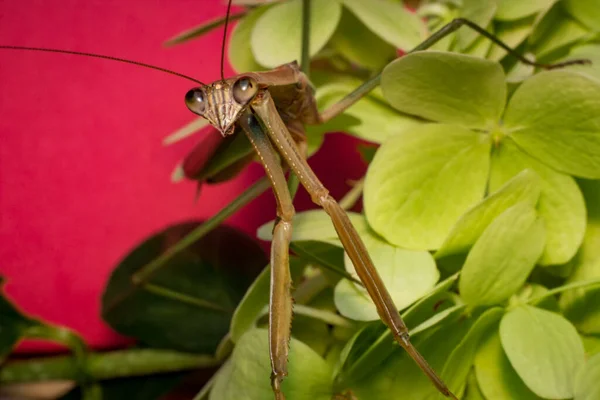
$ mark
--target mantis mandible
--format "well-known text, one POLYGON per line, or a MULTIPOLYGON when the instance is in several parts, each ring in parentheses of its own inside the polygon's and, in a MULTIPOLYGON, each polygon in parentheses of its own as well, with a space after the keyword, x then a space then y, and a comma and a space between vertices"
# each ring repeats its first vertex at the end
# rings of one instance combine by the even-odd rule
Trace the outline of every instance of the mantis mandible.
MULTIPOLYGON (((271 255, 272 270, 269 315, 269 339, 272 373, 271 382, 276 399, 285 399, 280 385, 287 374, 287 358, 292 314, 291 281, 288 265, 289 261, 289 248, 294 210, 281 161, 294 172, 315 203, 323 208, 330 216, 342 243, 353 263, 357 273, 375 304, 381 319, 392 332, 395 339, 410 355, 442 394, 450 398, 457 399, 410 342, 408 330, 372 262, 361 239, 343 210, 331 196, 305 161, 304 125, 324 123, 340 114, 379 84, 379 75, 368 81, 338 103, 322 113, 318 112, 313 91, 308 78, 300 69, 297 63, 292 62, 269 71, 246 73, 207 84, 191 79, 201 85, 186 93, 186 104, 191 111, 205 118, 225 136, 233 134, 238 126, 247 135, 264 167, 273 188, 277 202, 277 221, 274 228, 271 255)), ((540 66, 522 57, 483 29, 467 20, 457 19, 442 28, 410 52, 425 50, 447 35, 464 25, 482 34, 525 63, 540 66)), ((91 54, 71 53, 130 62, 125 60, 91 54)), ((157 67, 136 63, 140 65, 172 73, 157 67)), ((69 53, 61 50, 35 49, 63 53, 69 53)), ((16 47, 0 46, 5 48, 20 49, 16 47)), ((541 67, 557 67, 565 64, 541 67)))

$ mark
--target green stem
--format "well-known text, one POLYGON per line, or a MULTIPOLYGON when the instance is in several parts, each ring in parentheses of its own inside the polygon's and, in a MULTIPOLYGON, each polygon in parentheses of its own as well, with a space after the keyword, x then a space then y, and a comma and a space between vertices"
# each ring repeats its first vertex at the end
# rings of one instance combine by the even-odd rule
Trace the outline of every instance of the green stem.
POLYGON ((174 300, 203 309, 209 309, 222 312, 228 314, 232 314, 234 310, 225 308, 220 305, 182 293, 174 291, 168 288, 156 284, 146 283, 142 287, 147 291, 156 295, 174 300))
POLYGON ((599 279, 580 281, 565 285, 549 290, 541 295, 527 300, 525 304, 534 304, 538 303, 546 298, 565 291, 574 289, 583 288, 587 287, 600 286, 600 277, 599 279))
POLYGON ((82 387, 84 394, 87 398, 91 397, 91 392, 93 389, 93 384, 94 380, 88 370, 88 364, 89 350, 84 340, 76 333, 68 329, 63 327, 40 323, 37 325, 32 325, 26 329, 24 336, 31 338, 53 341, 63 344, 69 348, 73 352, 72 364, 75 369, 74 376, 74 380, 78 382, 82 387))
MULTIPOLYGON (((171 351, 140 349, 122 350, 105 353, 90 353, 87 360, 88 372, 93 379, 100 380, 134 376, 139 376, 218 366, 219 362, 214 357, 207 355, 190 354, 171 351)), ((74 357, 68 356, 53 357, 14 361, 7 362, 0 370, 0 384, 52 380, 76 380, 79 372, 74 357)))
POLYGON ((263 177, 233 201, 215 215, 183 238, 177 243, 151 262, 147 264, 135 273, 132 277, 133 283, 137 285, 147 282, 150 276, 172 259, 176 255, 196 242, 211 231, 244 206, 253 200, 270 187, 268 179, 263 177))
POLYGON ((351 327, 353 324, 348 320, 335 313, 328 311, 318 309, 300 304, 295 304, 293 308, 295 314, 301 315, 325 322, 330 325, 342 327, 351 327))
POLYGON ((302 3, 302 19, 303 23, 302 30, 302 37, 301 60, 301 69, 304 74, 308 77, 310 74, 310 18, 311 0, 304 0, 302 3))
POLYGON ((344 210, 348 210, 354 206, 362 194, 364 186, 364 177, 359 180, 355 182, 350 190, 346 194, 339 202, 339 204, 344 210))

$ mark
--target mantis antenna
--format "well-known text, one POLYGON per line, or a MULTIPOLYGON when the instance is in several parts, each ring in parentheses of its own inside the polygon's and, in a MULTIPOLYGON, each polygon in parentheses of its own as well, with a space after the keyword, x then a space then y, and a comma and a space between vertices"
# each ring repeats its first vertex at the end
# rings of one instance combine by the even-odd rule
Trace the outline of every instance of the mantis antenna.
POLYGON ((54 53, 82 56, 97 58, 126 63, 143 67, 159 71, 186 79, 204 86, 204 83, 187 75, 171 70, 153 65, 145 63, 127 59, 104 55, 93 53, 75 51, 50 48, 38 47, 16 46, 0 45, 0 49, 15 50, 36 51, 54 53))
POLYGON ((230 15, 232 0, 229 0, 228 3, 227 7, 225 23, 224 27, 222 44, 221 49, 220 69, 221 73, 221 78, 224 82, 225 79, 224 74, 224 68, 225 50, 227 35, 227 31, 230 18, 230 15))

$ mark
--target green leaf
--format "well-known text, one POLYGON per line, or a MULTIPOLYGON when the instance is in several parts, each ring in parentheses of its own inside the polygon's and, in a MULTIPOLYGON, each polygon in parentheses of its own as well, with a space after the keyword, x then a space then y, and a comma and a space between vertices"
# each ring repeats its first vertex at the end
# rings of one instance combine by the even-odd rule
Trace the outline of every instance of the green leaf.
POLYGON ((426 28, 424 23, 414 14, 405 9, 401 3, 384 0, 371 0, 368 2, 361 0, 343 0, 344 5, 360 20, 371 30, 387 42, 395 47, 406 51, 412 49, 426 38, 426 28))
POLYGON ((123 334, 134 337, 151 346, 192 352, 209 353, 214 352, 222 338, 229 330, 230 320, 237 304, 258 273, 267 263, 264 253, 254 240, 232 228, 221 226, 213 230, 186 250, 173 257, 165 267, 155 272, 147 282, 135 285, 131 277, 199 224, 183 223, 171 227, 147 240, 130 253, 112 273, 102 299, 102 316, 114 329, 123 334), (231 248, 237 249, 232 253, 231 248))
POLYGON ((235 171, 239 172, 239 166, 245 166, 256 155, 246 135, 239 132, 239 134, 224 138, 222 142, 216 150, 201 168, 195 173, 194 178, 201 181, 220 181, 219 177, 223 174, 227 176, 229 171, 235 171))
MULTIPOLYGON (((268 334, 267 330, 259 329, 254 329, 243 335, 236 346, 227 367, 227 371, 220 373, 210 394, 210 400, 266 399, 274 397, 269 381, 271 370, 269 357, 268 334)), ((305 344, 293 338, 290 342, 288 365, 289 374, 283 382, 282 388, 287 400, 330 400, 332 396, 332 381, 331 370, 327 363, 305 344)))
POLYGON ((538 262, 543 265, 561 264, 567 262, 574 256, 582 241, 585 230, 585 205, 580 191, 575 182, 571 177, 556 171, 535 160, 519 150, 512 140, 505 138, 500 145, 494 148, 490 170, 489 187, 490 191, 494 191, 518 173, 525 169, 532 169, 540 176, 541 193, 538 208, 538 213, 544 220, 546 228, 546 246, 543 256, 538 262))
MULTIPOLYGON (((465 54, 481 58, 487 58, 486 56, 489 52, 493 44, 489 39, 481 35, 478 35, 471 45, 462 51, 465 54)), ((493 29, 491 25, 490 27, 486 28, 488 32, 493 33, 493 29)), ((463 32, 462 30, 458 32, 463 32)))
POLYGON ((586 354, 586 356, 594 355, 598 353, 600 353, 600 337, 598 336, 587 336, 581 335, 584 346, 586 354))
POLYGON ((489 129, 496 125, 503 111, 506 99, 506 89, 504 72, 498 63, 462 54, 429 51, 409 54, 390 63, 383 71, 381 84, 384 96, 392 106, 402 112, 435 121, 455 124, 470 128, 489 129))
POLYGON ((366 175, 364 194, 365 213, 370 226, 389 242, 402 247, 415 250, 436 249, 440 246, 460 216, 483 197, 488 173, 490 144, 486 136, 457 126, 437 124, 428 124, 394 136, 380 147, 366 175))
POLYGON ((600 44, 585 44, 585 45, 574 47, 569 54, 568 59, 586 59, 590 60, 592 64, 590 65, 573 66, 568 69, 572 71, 577 71, 581 73, 586 74, 600 81, 600 44))
POLYGON ((465 400, 486 400, 479 386, 474 372, 469 374, 466 392, 465 400))
MULTIPOLYGON (((495 24, 495 35, 502 41, 512 48, 516 48, 531 34, 533 27, 534 17, 530 17, 513 21, 500 21, 495 24)), ((507 55, 506 50, 494 44, 491 48, 487 58, 495 61, 499 61, 507 55)), ((529 4, 529 2, 523 2, 519 0, 518 1, 523 4, 529 4)))
POLYGON ((543 251, 545 243, 544 223, 530 204, 520 203, 509 208, 494 220, 485 230, 473 247, 468 255, 460 276, 459 287, 461 296, 470 306, 499 304, 514 294, 525 282, 543 251))
POLYGON ((17 344, 26 334, 28 328, 39 325, 38 322, 26 316, 11 303, 4 295, 4 282, 0 275, 0 364, 10 353, 17 344))
MULTIPOLYGON (((266 67, 275 67, 288 62, 296 61, 300 62, 302 37, 302 0, 292 0, 274 5, 261 16, 257 20, 251 35, 251 48, 257 62, 266 67)), ((310 55, 314 56, 324 47, 334 33, 341 17, 342 6, 337 0, 313 0, 311 5, 310 22, 310 55)))
POLYGON ((600 354, 597 354, 588 359, 585 365, 581 370, 576 379, 575 400, 592 400, 600 398, 600 387, 598 383, 600 380, 600 354))
POLYGON ((585 38, 588 34, 587 29, 578 22, 569 16, 563 8, 563 1, 556 3, 543 17, 535 27, 533 32, 529 39, 529 41, 533 48, 533 52, 540 58, 551 55, 552 53, 557 52, 574 43, 585 38))
MULTIPOLYGON (((401 114, 387 104, 378 98, 379 89, 377 89, 361 99, 342 114, 324 124, 311 129, 311 135, 316 130, 319 134, 338 131, 345 132, 374 143, 381 143, 389 137, 422 124, 422 121, 412 116, 401 114)), ((321 111, 335 104, 359 86, 359 82, 350 81, 341 83, 337 82, 325 85, 319 88, 316 95, 317 102, 321 111)))
POLYGON ((353 14, 343 7, 341 20, 334 35, 332 36, 330 44, 334 49, 351 62, 372 70, 379 71, 390 61, 396 57, 396 48, 383 40, 366 26, 353 14))
MULTIPOLYGON (((473 22, 481 27, 487 27, 490 23, 496 11, 496 0, 463 0, 460 12, 460 16, 473 22)), ((458 47, 462 50, 464 50, 473 44, 480 34, 472 29, 469 29, 465 27, 457 32, 457 41, 458 47)))
POLYGON ((500 0, 498 6, 495 18, 499 20, 505 20, 509 21, 518 20, 540 12, 550 7, 556 0, 531 0, 527 1, 517 0, 500 0))
POLYGON ((263 68, 255 59, 250 46, 252 31, 258 19, 270 8, 267 5, 253 9, 235 27, 232 31, 230 37, 227 51, 229 61, 235 70, 239 73, 243 73, 251 71, 261 71, 263 68))
MULTIPOLYGON (((600 303, 600 288, 586 289, 581 288, 565 292, 560 299, 560 305, 566 317, 573 322, 576 327, 582 332, 588 334, 600 334, 600 310, 598 306, 600 303)), ((589 223, 582 246, 579 251, 573 262, 574 266, 574 270, 565 283, 573 283, 591 280, 600 278, 600 223, 596 221, 589 223)))
POLYGON ((600 32, 600 8, 597 0, 564 0, 563 4, 567 12, 570 14, 587 27, 596 32, 600 32))
MULTIPOLYGON (((292 242, 301 241, 320 241, 336 245, 341 246, 337 233, 329 216, 322 210, 311 210, 295 214, 292 223, 292 242)), ((362 215, 350 212, 347 215, 359 234, 369 229, 367 223, 362 215)), ((258 228, 257 238, 268 241, 272 240, 272 233, 275 221, 271 221, 258 228)))
POLYGON ((496 329, 497 325, 503 314, 504 310, 499 307, 488 309, 479 316, 472 325, 467 333, 460 342, 454 349, 448 358, 441 373, 441 378, 452 392, 460 397, 464 391, 469 373, 471 369, 476 352, 480 342, 486 333, 491 329, 496 329))
POLYGON ((595 179, 600 178, 600 108, 600 82, 581 74, 564 70, 556 70, 539 73, 522 84, 513 95, 507 107, 504 122, 514 141, 526 152, 559 171, 578 176, 595 179))
MULTIPOLYGON (((343 382, 351 382, 360 380, 369 373, 372 366, 380 364, 394 351, 394 347, 389 344, 393 342, 391 331, 379 323, 368 324, 347 343, 343 352, 345 356, 340 360, 342 370, 337 379, 343 382)), ((464 307, 455 304, 450 300, 447 291, 456 283, 457 275, 453 275, 440 283, 432 290, 402 314, 403 321, 410 329, 411 337, 419 336, 429 328, 458 319, 464 311, 464 307)))
POLYGON ((231 320, 230 331, 231 340, 236 344, 241 336, 252 328, 262 311, 269 302, 270 284, 270 274, 271 270, 270 265, 265 268, 248 289, 246 293, 238 305, 231 320))
POLYGON ((515 308, 506 314, 500 324, 500 335, 503 348, 511 364, 524 382, 539 397, 560 399, 573 397, 575 380, 577 372, 584 362, 584 351, 582 342, 576 330, 566 319, 555 313, 525 305, 515 308))
MULTIPOLYGON (((400 393, 405 399, 417 399, 440 398, 437 389, 402 348, 395 346, 392 354, 382 362, 368 367, 368 375, 361 380, 349 382, 355 395, 359 399, 382 400, 390 400, 390 393, 400 393)), ((457 321, 453 320, 448 321, 430 333, 416 338, 414 344, 435 371, 440 372, 451 353, 468 331, 473 321, 469 318, 462 318, 457 321)))
MULTIPOLYGON (((439 274, 432 256, 427 251, 412 251, 396 247, 382 240, 373 233, 361 234, 361 236, 370 255, 397 308, 402 310, 431 290, 439 279, 439 274)), ((336 306, 341 314, 354 320, 365 321, 371 321, 380 319, 374 303, 369 296, 365 288, 347 280, 342 280, 336 285, 334 298, 336 306)), ((358 279, 351 260, 346 254, 345 260, 346 270, 358 279)))
POLYGON ((455 254, 466 253, 493 220, 509 208, 521 202, 535 206, 539 198, 541 192, 538 175, 531 170, 524 170, 508 181, 498 190, 490 195, 463 215, 453 227, 450 233, 439 250, 435 254, 436 259, 455 254))
POLYGON ((344 269, 344 252, 340 243, 333 244, 316 241, 300 241, 296 242, 292 242, 290 246, 291 250, 303 260, 321 267, 328 271, 332 271, 336 276, 352 279, 351 275, 344 269))
POLYGON ((498 330, 493 330, 481 344, 478 349, 475 357, 474 364, 478 383, 486 399, 505 399, 536 400, 540 398, 532 392, 523 382, 511 365, 503 350, 498 330))

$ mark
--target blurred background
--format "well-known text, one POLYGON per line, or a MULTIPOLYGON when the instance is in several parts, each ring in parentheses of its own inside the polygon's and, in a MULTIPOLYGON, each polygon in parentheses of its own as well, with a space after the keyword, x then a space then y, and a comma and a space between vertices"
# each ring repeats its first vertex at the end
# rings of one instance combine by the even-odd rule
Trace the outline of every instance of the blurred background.
MULTIPOLYGON (((126 342, 100 320, 100 295, 112 269, 131 249, 151 235, 177 222, 209 218, 264 174, 261 167, 255 163, 234 180, 214 186, 204 186, 196 199, 196 182, 172 183, 170 177, 175 167, 201 138, 204 132, 165 148, 161 141, 166 136, 194 119, 183 103, 183 95, 194 83, 166 74, 122 63, 65 55, 4 50, 0 54, 0 246, 0 273, 5 279, 7 293, 26 313, 77 330, 94 349, 115 348, 126 342)), ((197 40, 169 49, 162 45, 168 38, 205 21, 225 14, 226 6, 222 0, 143 1, 139 0, 83 1, 68 0, 57 2, 24 0, 17 2, 0 1, 0 42, 5 45, 38 46, 104 54, 153 64, 193 76, 205 82, 218 79, 222 32, 221 27, 197 40)), ((356 140, 335 133, 326 137, 325 144, 309 163, 338 199, 348 189, 347 180, 361 178, 365 168, 356 149, 356 140)), ((256 228, 274 217, 275 203, 269 191, 227 221, 254 237, 256 228)), ((59 348, 45 343, 27 342, 19 350, 26 353, 52 352, 59 348)), ((297 209, 313 208, 307 195, 302 189, 297 196, 297 209)), ((226 64, 226 76, 235 72, 226 64)))

